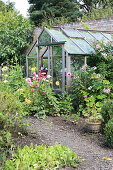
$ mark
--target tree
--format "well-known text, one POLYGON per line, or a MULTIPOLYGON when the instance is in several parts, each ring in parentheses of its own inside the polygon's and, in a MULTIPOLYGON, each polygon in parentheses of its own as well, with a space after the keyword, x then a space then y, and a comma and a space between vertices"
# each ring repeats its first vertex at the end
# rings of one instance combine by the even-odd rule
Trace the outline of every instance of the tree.
POLYGON ((13 12, 15 4, 14 2, 7 2, 6 4, 2 1, 0 0, 0 11, 4 12, 7 11, 12 10, 13 12))
POLYGON ((53 18, 58 18, 56 19, 60 18, 65 17, 63 18, 68 18, 68 21, 74 21, 78 18, 82 16, 82 14, 79 10, 79 3, 77 3, 77 0, 58 0, 60 1, 56 0, 28 0, 29 4, 31 4, 30 9, 29 7, 29 12, 31 20, 34 21, 35 24, 38 25, 45 21, 50 20, 50 19, 53 20, 53 18))
POLYGON ((6 63, 7 60, 11 61, 13 59, 16 57, 17 57, 19 62, 21 62, 26 59, 25 58, 24 56, 25 54, 25 50, 28 46, 29 44, 32 40, 32 25, 31 25, 29 20, 22 17, 24 16, 21 15, 17 12, 13 10, 14 11, 10 10, 8 11, 4 10, 6 11, 1 12, 3 11, 0 12, 0 64, 2 63, 6 63))
POLYGON ((101 7, 106 8, 110 5, 113 7, 113 1, 111 0, 79 0, 79 2, 81 5, 80 6, 83 10, 87 12, 91 12, 93 10, 91 9, 96 9, 101 7))

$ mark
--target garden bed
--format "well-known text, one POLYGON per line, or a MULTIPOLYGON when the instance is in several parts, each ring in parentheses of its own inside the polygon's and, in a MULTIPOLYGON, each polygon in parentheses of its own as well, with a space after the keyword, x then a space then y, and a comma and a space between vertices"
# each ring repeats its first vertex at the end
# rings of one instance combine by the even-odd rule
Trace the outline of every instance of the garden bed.
MULTIPOLYGON (((40 120, 34 117, 29 116, 24 119, 24 121, 29 123, 32 125, 24 128, 24 134, 23 131, 20 134, 19 132, 19 136, 15 138, 15 143, 20 146, 22 147, 25 145, 30 145, 31 142, 38 145, 44 144, 49 145, 54 145, 56 142, 63 145, 68 145, 70 149, 75 150, 78 156, 84 159, 76 169, 79 170, 108 170, 112 170, 113 166, 113 149, 109 149, 107 146, 106 147, 104 134, 100 133, 95 134, 89 133, 87 133, 83 127, 84 127, 84 119, 80 117, 79 123, 75 125, 72 121, 71 119, 67 121, 60 117, 49 117, 44 120, 40 120), (112 160, 107 160, 105 159, 109 158, 112 160)), ((68 169, 74 169, 72 168, 65 168, 68 169)))

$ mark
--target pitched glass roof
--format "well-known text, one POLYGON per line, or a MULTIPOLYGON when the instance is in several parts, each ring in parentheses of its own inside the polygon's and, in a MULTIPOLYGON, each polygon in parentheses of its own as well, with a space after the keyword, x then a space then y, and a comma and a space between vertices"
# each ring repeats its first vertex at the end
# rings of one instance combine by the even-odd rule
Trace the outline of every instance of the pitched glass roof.
POLYGON ((95 52, 95 51, 92 46, 94 40, 103 41, 105 43, 106 43, 110 40, 111 41, 113 36, 108 33, 98 32, 83 30, 67 29, 60 28, 54 29, 55 28, 49 29, 45 28, 44 32, 45 31, 52 37, 54 41, 58 42, 65 41, 64 47, 66 52, 67 51, 69 54, 82 55, 89 55, 95 52))
POLYGON ((66 41, 65 45, 63 46, 65 46, 65 50, 70 54, 86 54, 82 51, 81 50, 81 49, 74 44, 67 36, 66 37, 64 33, 63 35, 63 32, 59 30, 54 30, 52 29, 47 31, 56 39, 54 40, 61 41, 66 41))

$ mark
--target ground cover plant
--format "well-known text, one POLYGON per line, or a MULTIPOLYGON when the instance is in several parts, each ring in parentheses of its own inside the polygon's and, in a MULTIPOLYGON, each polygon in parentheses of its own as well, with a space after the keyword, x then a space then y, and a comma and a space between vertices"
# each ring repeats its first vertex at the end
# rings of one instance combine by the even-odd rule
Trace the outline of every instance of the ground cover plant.
POLYGON ((69 166, 76 167, 78 163, 80 160, 77 156, 77 154, 73 151, 72 151, 66 146, 56 144, 55 146, 48 146, 48 147, 43 145, 34 147, 32 143, 30 146, 31 147, 26 146, 22 149, 18 147, 18 149, 17 154, 14 154, 11 159, 6 161, 5 165, 5 169, 7 170, 18 169, 25 169, 23 170, 31 169, 35 170, 36 169, 49 169, 47 170, 58 169, 67 166, 69 166))
POLYGON ((106 142, 109 147, 113 148, 113 118, 109 120, 108 123, 106 123, 104 131, 105 131, 106 142))

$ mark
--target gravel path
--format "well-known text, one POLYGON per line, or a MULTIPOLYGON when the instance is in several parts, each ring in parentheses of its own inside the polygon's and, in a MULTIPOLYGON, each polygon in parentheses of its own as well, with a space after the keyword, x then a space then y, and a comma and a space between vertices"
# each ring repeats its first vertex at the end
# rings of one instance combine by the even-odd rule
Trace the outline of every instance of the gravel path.
MULTIPOLYGON (((80 170, 113 170, 113 150, 108 148, 104 145, 104 137, 100 134, 96 135, 98 134, 90 135, 92 134, 83 133, 82 128, 83 127, 81 123, 79 124, 81 125, 75 125, 71 122, 66 122, 60 118, 50 117, 44 120, 39 120, 33 117, 29 117, 24 120, 32 125, 28 127, 27 126, 27 131, 29 131, 33 139, 35 144, 39 144, 43 143, 49 145, 54 145, 56 142, 63 145, 68 145, 70 149, 75 150, 78 156, 79 156, 85 160, 75 169, 80 170), (103 160, 103 157, 111 158, 112 160, 103 160)), ((69 168, 69 170, 71 170, 74 168, 69 168)), ((27 137, 26 140, 28 140, 27 137)), ((22 138, 21 141, 22 143, 22 138)))

